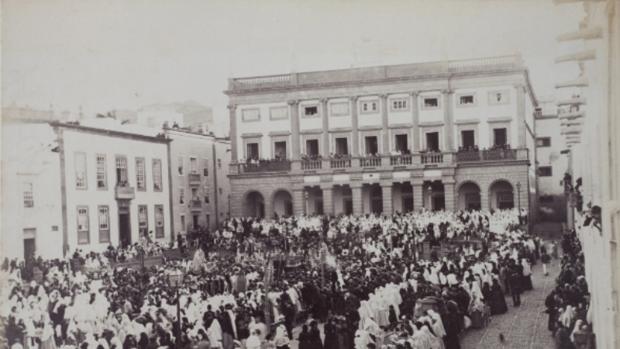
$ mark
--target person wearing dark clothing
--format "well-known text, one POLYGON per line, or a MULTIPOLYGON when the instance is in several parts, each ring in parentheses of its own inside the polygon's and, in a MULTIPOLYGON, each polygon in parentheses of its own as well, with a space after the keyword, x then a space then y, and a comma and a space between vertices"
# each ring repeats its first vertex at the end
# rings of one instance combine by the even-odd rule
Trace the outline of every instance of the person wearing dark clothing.
POLYGON ((494 279, 493 284, 490 288, 491 304, 490 303, 491 311, 491 315, 503 314, 507 312, 508 310, 504 295, 498 281, 494 279))
POLYGON ((299 341, 298 348, 301 349, 312 349, 311 343, 310 340, 310 334, 308 330, 308 326, 307 325, 303 325, 300 333, 298 337, 298 343, 299 341))
POLYGON ((513 301, 513 306, 516 307, 520 306, 521 302, 520 293, 521 295, 521 290, 522 274, 518 268, 513 267, 509 271, 508 282, 511 294, 513 301))
POLYGON ((338 337, 337 328, 332 319, 330 318, 324 327, 325 336, 324 345, 324 349, 337 349, 339 348, 338 341, 338 337))
POLYGON ((447 308, 448 312, 442 317, 442 319, 446 333, 444 340, 446 349, 460 349, 459 335, 462 329, 462 317, 459 313, 458 308, 454 302, 451 301, 447 303, 447 308))
POLYGON ((318 327, 318 325, 316 321, 312 321, 310 324, 309 336, 310 348, 315 349, 323 349, 323 344, 320 335, 320 331, 318 327))

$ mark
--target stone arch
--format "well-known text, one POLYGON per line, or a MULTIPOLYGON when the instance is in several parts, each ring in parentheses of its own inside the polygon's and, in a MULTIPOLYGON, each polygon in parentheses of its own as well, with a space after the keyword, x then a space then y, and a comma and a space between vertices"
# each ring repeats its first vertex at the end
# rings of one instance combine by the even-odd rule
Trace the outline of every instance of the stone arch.
POLYGON ((272 209, 274 213, 281 217, 287 217, 293 215, 293 197, 290 191, 283 188, 281 188, 274 191, 271 196, 272 209))
POLYGON ((250 190, 244 194, 243 199, 243 210, 244 216, 254 217, 261 218, 265 217, 265 201, 264 197, 262 193, 256 190, 250 190))
POLYGON ((490 204, 489 205, 489 209, 509 209, 515 207, 515 191, 514 187, 510 181, 506 179, 501 178, 493 181, 489 186, 489 195, 488 199, 490 204))
POLYGON ((481 196, 481 189, 480 185, 476 182, 471 180, 466 180, 466 181, 459 183, 457 190, 458 197, 457 200, 458 204, 458 208, 462 210, 480 210, 482 205, 481 204, 482 199, 481 196))

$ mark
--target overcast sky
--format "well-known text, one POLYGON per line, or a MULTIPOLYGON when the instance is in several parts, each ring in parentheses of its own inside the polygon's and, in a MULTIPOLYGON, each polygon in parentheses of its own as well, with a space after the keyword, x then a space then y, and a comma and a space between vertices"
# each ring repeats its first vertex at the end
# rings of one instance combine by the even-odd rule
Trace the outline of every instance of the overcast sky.
POLYGON ((554 94, 553 83, 576 78, 577 70, 573 64, 556 65, 552 62, 557 55, 570 52, 570 45, 556 43, 557 34, 576 30, 583 13, 581 4, 555 6, 552 0, 447 0, 315 1, 267 0, 256 1, 210 0, 2 0, 2 106, 14 103, 47 110, 52 103, 55 110, 77 110, 81 104, 87 114, 117 109, 135 109, 148 104, 192 100, 213 107, 216 121, 226 122, 226 97, 223 93, 229 77, 261 75, 301 71, 503 55, 520 52, 528 65, 536 94, 542 96, 554 94))

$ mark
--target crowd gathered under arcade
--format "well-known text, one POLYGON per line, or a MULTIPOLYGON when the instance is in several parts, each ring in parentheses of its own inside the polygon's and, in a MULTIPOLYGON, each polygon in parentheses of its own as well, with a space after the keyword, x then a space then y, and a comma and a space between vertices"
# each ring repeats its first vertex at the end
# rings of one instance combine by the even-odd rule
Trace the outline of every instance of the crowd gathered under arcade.
MULTIPOLYGON (((556 245, 528 235, 523 228, 523 218, 517 210, 500 210, 492 212, 468 211, 424 211, 393 215, 276 217, 272 219, 234 218, 228 220, 216 231, 203 230, 178 238, 169 246, 163 246, 144 235, 141 241, 125 249, 110 248, 104 253, 85 253, 78 251, 62 260, 4 261, 2 268, 4 283, 1 313, 8 343, 10 347, 137 348, 180 347, 187 348, 289 348, 295 343, 299 348, 354 349, 381 348, 460 349, 459 336, 469 327, 484 327, 490 316, 509 311, 504 295, 512 295, 512 306, 519 307, 521 293, 533 288, 531 277, 533 263, 542 262, 545 266, 557 253, 556 245), (129 261, 160 256, 162 263, 129 267, 129 261), (170 249, 188 258, 170 258, 170 249)), ((549 327, 559 340, 572 339, 581 329, 588 304, 578 243, 568 235, 562 244, 564 252, 558 286, 547 300, 549 327)))

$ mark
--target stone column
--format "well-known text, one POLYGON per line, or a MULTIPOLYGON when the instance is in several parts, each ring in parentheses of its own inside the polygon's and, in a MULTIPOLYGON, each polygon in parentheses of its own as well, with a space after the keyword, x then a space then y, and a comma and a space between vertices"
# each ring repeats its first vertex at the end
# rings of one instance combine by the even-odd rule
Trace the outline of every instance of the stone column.
POLYGON ((410 94, 412 98, 411 106, 412 116, 412 130, 413 136, 412 143, 410 147, 411 151, 415 152, 419 151, 420 138, 419 123, 419 109, 418 96, 418 92, 411 92, 410 94))
POLYGON ((444 192, 445 210, 448 211, 454 211, 455 209, 455 183, 454 181, 451 181, 447 182, 443 182, 444 188, 444 192))
POLYGON ((391 149, 390 148, 389 143, 388 120, 388 97, 385 93, 380 96, 381 111, 382 123, 382 154, 389 154, 391 149))
POLYGON ((329 124, 328 103, 328 99, 321 99, 320 103, 321 103, 322 128, 322 155, 324 158, 328 158, 330 154, 329 139, 329 124))
POLYGON ((381 183, 382 195, 382 213, 386 215, 391 215, 393 211, 392 192, 392 183, 390 182, 388 183, 381 183))
POLYGON ((353 214, 356 215, 360 215, 363 213, 362 200, 362 184, 360 183, 356 183, 354 184, 350 184, 352 195, 353 214))
POLYGON ((412 183, 413 195, 414 210, 416 211, 421 209, 424 207, 423 202, 423 183, 412 183))
POLYGON ((333 188, 331 184, 327 185, 321 185, 322 192, 323 196, 323 206, 324 214, 329 215, 333 215, 334 213, 333 192, 333 188))
POLYGON ((227 106, 229 110, 229 135, 231 143, 231 158, 232 162, 238 162, 238 149, 237 128, 236 111, 237 107, 234 103, 227 106))
POLYGON ((453 139, 454 135, 453 112, 453 90, 442 90, 443 97, 444 119, 444 127, 445 131, 444 138, 444 145, 445 149, 442 151, 449 152, 454 151, 454 143, 453 139))
POLYGON ((293 192, 293 206, 294 214, 298 216, 304 214, 305 214, 306 206, 304 194, 305 190, 302 188, 299 189, 294 189, 293 192))
POLYGON ((480 194, 481 206, 481 210, 486 211, 490 210, 489 209, 490 198, 489 195, 490 194, 489 189, 488 183, 480 183, 480 194))
POLYGON ((351 105, 351 116, 352 134, 351 155, 355 157, 359 156, 359 141, 358 118, 358 110, 357 106, 358 96, 350 97, 351 105))
POLYGON ((265 196, 264 203, 265 218, 268 219, 274 218, 273 217, 274 213, 273 211, 273 207, 271 197, 265 196))
MULTIPOLYGON (((526 148, 526 138, 525 115, 525 86, 518 84, 520 85, 515 85, 516 93, 517 119, 516 118, 517 129, 517 133, 518 137, 512 145, 516 148, 526 148)), ((508 134, 508 139, 512 139, 511 138, 508 134)))
POLYGON ((299 115, 299 100, 289 100, 288 103, 290 107, 290 112, 291 110, 290 116, 292 140, 291 151, 292 149, 292 160, 300 160, 300 129, 299 122, 300 124, 299 115))

